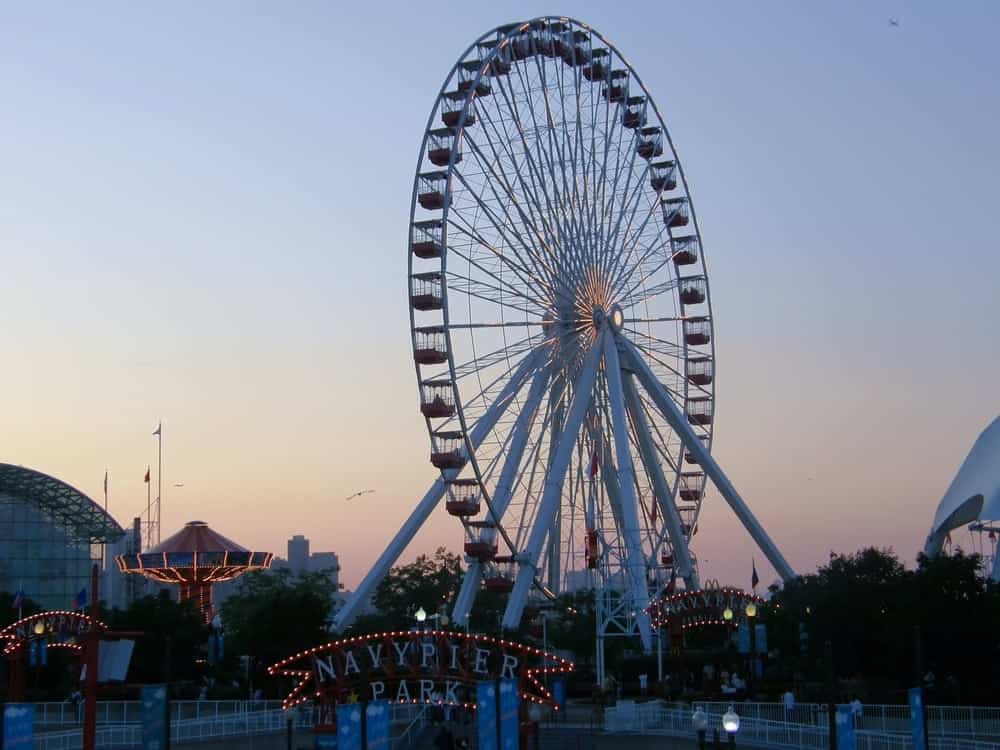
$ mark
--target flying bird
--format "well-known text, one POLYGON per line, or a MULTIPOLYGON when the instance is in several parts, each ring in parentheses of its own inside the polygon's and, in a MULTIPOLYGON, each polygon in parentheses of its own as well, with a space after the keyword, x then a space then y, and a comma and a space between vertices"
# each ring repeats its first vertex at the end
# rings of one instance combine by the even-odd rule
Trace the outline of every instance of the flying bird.
POLYGON ((346 497, 345 500, 350 500, 356 497, 371 493, 375 493, 373 489, 369 489, 356 492, 352 494, 346 497))
POLYGON ((900 25, 898 20, 894 18, 890 18, 889 21, 890 26, 897 27, 901 26, 900 25))
POLYGON ((173 486, 176 487, 184 487, 184 483, 180 482, 182 483, 174 483, 173 486))

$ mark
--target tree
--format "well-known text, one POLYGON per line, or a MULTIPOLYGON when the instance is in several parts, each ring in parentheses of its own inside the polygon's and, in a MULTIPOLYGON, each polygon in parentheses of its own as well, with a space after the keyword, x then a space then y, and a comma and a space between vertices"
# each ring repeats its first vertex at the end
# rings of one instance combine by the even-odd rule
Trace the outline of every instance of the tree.
POLYGON ((459 588, 463 573, 460 557, 439 546, 433 556, 420 555, 411 563, 392 568, 376 589, 373 599, 376 614, 359 619, 354 627, 358 630, 408 628, 415 624, 413 612, 422 607, 429 616, 444 610, 459 588))
POLYGON ((236 593, 226 599, 221 608, 221 616, 225 632, 227 655, 231 658, 235 655, 250 655, 252 676, 255 685, 266 683, 266 667, 301 650, 326 642, 329 638, 327 629, 331 611, 331 591, 329 579, 323 573, 307 573, 295 577, 289 570, 251 571, 240 578, 236 593))
POLYGON ((200 671, 195 662, 201 654, 207 635, 207 630, 199 612, 192 602, 176 602, 168 590, 162 590, 156 595, 139 598, 124 610, 116 609, 101 615, 111 630, 141 631, 144 635, 136 640, 128 675, 131 682, 162 682, 194 680, 200 671))

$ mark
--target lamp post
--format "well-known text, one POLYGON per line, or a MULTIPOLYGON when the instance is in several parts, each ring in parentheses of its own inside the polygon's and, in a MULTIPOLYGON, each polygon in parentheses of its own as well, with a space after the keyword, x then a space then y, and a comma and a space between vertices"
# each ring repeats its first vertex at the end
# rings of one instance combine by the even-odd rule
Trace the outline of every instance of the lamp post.
POLYGON ((754 680, 756 669, 757 658, 756 631, 755 620, 757 613, 757 608, 755 603, 752 601, 747 604, 745 610, 748 620, 748 624, 750 631, 750 667, 747 682, 747 697, 752 698, 754 691, 754 680))
POLYGON ((692 724, 697 736, 699 750, 705 750, 705 744, 706 732, 708 725, 708 719, 707 715, 701 706, 697 706, 695 711, 692 716, 692 724))
POLYGON ((722 720, 723 727, 726 732, 728 745, 730 749, 735 748, 735 737, 740 725, 740 718, 734 710, 732 705, 730 705, 728 711, 723 715, 722 720))

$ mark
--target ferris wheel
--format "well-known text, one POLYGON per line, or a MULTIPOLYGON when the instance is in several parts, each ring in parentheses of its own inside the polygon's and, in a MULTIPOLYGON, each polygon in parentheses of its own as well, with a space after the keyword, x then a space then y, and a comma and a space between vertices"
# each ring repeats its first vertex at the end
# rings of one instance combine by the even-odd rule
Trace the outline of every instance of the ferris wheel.
POLYGON ((651 590, 679 578, 689 588, 697 588, 697 564, 691 550, 709 477, 783 578, 794 573, 711 456, 715 393, 713 322, 708 273, 688 185, 663 118, 641 79, 617 49, 586 24, 558 16, 501 26, 476 40, 451 70, 434 103, 421 146, 411 200, 408 272, 411 332, 420 406, 430 437, 429 461, 441 474, 338 616, 335 626, 345 625, 442 499, 460 534, 468 566, 453 608, 453 620, 464 622, 481 587, 510 594, 502 625, 516 628, 531 591, 551 594, 584 586, 622 591, 644 645, 649 646, 650 626, 642 614, 651 590))

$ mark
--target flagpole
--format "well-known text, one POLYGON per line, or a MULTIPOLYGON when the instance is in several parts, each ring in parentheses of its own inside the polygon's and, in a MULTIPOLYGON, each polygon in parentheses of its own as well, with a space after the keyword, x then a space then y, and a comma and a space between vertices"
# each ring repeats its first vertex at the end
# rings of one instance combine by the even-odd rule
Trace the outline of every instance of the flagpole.
POLYGON ((146 482, 147 488, 147 517, 146 542, 145 549, 148 550, 151 546, 152 517, 151 512, 151 484, 148 477, 149 475, 149 467, 147 466, 146 482))
POLYGON ((159 544, 161 539, 160 523, 161 515, 162 491, 162 421, 160 421, 157 428, 158 446, 158 490, 156 516, 156 522, 157 544, 159 544))
MULTIPOLYGON (((104 481, 104 499, 105 521, 105 525, 108 513, 108 471, 106 467, 104 481)), ((106 542, 102 542, 101 547, 102 555, 101 562, 103 572, 106 568, 106 542)))

